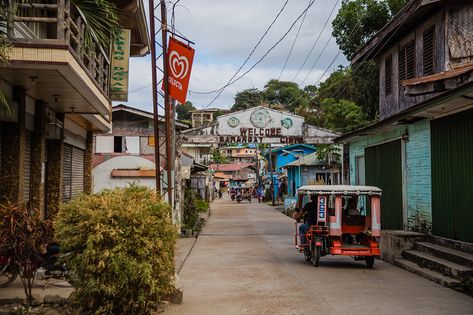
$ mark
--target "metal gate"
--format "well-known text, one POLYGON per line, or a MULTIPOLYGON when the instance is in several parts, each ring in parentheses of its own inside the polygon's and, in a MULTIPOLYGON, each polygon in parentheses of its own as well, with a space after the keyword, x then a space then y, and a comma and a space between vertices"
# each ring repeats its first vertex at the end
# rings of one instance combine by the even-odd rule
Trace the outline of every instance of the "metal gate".
POLYGON ((80 195, 84 190, 84 162, 85 152, 81 149, 68 144, 64 144, 63 169, 63 177, 62 198, 63 202, 70 200, 80 195))
POLYGON ((375 186, 382 189, 382 208, 381 217, 382 229, 403 229, 402 206, 402 172, 401 143, 400 139, 375 146, 365 148, 365 177, 366 185, 375 186))
POLYGON ((433 120, 431 124, 432 166, 432 214, 433 234, 441 236, 473 243, 473 229, 471 225, 473 221, 473 110, 469 110, 447 117, 433 120))

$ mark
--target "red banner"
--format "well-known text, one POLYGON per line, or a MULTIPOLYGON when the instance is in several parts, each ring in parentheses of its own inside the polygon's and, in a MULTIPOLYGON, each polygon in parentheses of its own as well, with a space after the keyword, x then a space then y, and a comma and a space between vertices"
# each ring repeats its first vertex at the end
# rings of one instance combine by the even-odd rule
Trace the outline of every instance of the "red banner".
POLYGON ((186 102, 186 99, 188 87, 193 60, 195 50, 189 46, 179 41, 174 38, 170 38, 168 49, 168 67, 167 67, 169 87, 169 96, 182 104, 186 102))

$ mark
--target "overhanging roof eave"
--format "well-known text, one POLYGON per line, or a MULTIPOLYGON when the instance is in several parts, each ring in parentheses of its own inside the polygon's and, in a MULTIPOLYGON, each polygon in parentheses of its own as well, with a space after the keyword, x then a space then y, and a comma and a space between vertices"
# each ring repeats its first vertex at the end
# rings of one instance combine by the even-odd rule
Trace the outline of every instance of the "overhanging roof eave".
POLYGON ((424 111, 434 107, 440 105, 453 99, 469 93, 473 93, 473 84, 468 84, 447 92, 439 95, 431 99, 407 109, 401 112, 369 126, 357 130, 334 139, 334 144, 339 144, 347 142, 355 137, 365 135, 369 133, 391 125, 394 125, 403 119, 410 116, 418 114, 424 111))

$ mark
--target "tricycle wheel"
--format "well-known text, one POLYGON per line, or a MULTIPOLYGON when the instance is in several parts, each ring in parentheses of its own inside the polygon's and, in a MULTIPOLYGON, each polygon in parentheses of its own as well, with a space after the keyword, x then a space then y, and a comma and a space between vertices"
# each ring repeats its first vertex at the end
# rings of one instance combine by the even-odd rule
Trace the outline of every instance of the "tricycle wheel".
POLYGON ((374 264, 374 260, 375 260, 374 256, 366 256, 365 260, 366 264, 366 265, 368 268, 372 268, 374 264))
POLYGON ((320 246, 315 246, 315 248, 312 252, 312 263, 314 267, 318 267, 319 266, 319 262, 321 254, 321 250, 320 246))

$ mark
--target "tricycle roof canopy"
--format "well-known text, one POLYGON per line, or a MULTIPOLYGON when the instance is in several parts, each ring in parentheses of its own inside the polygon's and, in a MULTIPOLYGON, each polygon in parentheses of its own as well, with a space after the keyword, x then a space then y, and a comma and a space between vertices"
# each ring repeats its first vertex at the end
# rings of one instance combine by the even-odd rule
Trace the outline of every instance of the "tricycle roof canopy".
POLYGON ((331 195, 382 195, 382 189, 372 186, 363 186, 341 185, 307 185, 305 186, 301 186, 298 190, 298 194, 308 194, 331 195))

